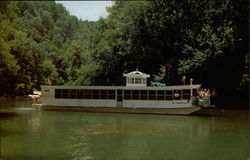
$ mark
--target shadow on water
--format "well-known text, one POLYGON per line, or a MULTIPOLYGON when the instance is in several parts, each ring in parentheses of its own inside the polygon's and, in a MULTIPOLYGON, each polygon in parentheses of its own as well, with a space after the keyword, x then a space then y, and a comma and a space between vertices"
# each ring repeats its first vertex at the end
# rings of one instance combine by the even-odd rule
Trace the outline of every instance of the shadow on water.
POLYGON ((227 116, 235 116, 242 115, 249 116, 250 114, 250 109, 222 109, 214 107, 212 108, 202 108, 202 109, 191 114, 191 116, 211 116, 215 117, 220 116, 222 117, 227 116))
POLYGON ((14 112, 8 111, 0 111, 0 119, 7 118, 14 117, 18 116, 18 114, 14 112))
POLYGON ((29 101, 23 100, 15 100, 5 99, 1 98, 0 101, 0 119, 10 118, 20 116, 20 114, 18 112, 22 110, 34 110, 34 109, 30 103, 29 101))

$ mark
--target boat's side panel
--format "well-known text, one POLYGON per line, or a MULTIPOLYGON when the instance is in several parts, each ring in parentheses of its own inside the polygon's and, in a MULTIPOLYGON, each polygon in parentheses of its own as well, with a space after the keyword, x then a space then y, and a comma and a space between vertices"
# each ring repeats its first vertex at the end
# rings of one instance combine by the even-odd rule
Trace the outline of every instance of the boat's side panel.
POLYGON ((45 105, 62 106, 87 106, 104 107, 116 107, 116 101, 114 100, 101 100, 87 99, 89 100, 85 99, 73 99, 75 100, 69 99, 51 99, 51 100, 47 102, 44 100, 42 100, 42 104, 45 105))
MULTIPOLYGON (((129 108, 177 108, 192 107, 192 103, 186 100, 172 101, 156 101, 138 100, 132 100, 128 101, 123 101, 123 105, 118 107, 129 108)), ((53 99, 53 98, 47 101, 46 103, 46 99, 41 101, 43 102, 43 105, 62 106, 85 106, 104 107, 117 107, 117 101, 115 100, 101 100, 87 99, 89 100, 83 99, 53 99)))
POLYGON ((75 111, 93 112, 97 112, 116 113, 131 113, 150 114, 162 114, 181 115, 187 115, 192 113, 201 109, 200 107, 195 107, 177 108, 179 109, 173 108, 169 109, 163 108, 129 108, 111 107, 85 107, 67 106, 42 106, 42 109, 48 110, 75 111))
POLYGON ((192 107, 192 102, 189 100, 157 100, 124 100, 123 103, 123 107, 128 108, 160 108, 179 108, 188 107, 192 107))

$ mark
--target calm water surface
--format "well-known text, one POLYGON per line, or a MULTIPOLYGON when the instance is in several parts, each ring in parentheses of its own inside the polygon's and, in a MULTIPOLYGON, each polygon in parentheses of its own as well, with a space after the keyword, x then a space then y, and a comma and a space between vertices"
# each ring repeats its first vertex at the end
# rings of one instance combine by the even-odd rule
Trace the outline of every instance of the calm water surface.
POLYGON ((74 112, 65 112, 36 110, 26 101, 13 101, 0 100, 0 106, 2 111, 15 113, 15 115, 7 117, 1 117, 1 160, 31 160, 29 159, 63 160, 142 160, 146 159, 151 160, 244 160, 250 160, 249 121, 249 117, 248 110, 222 111, 223 115, 219 116, 166 116, 158 115, 124 114, 94 113, 74 112))

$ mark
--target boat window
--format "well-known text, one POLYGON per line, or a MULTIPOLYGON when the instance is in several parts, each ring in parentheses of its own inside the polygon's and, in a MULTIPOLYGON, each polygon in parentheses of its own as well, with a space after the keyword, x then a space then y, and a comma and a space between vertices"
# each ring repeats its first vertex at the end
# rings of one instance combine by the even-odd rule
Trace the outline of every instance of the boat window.
POLYGON ((173 91, 171 90, 166 90, 165 92, 166 96, 166 100, 172 100, 173 98, 173 91))
POLYGON ((156 91, 152 90, 149 90, 149 100, 156 100, 156 91))
POLYGON ((135 84, 135 78, 132 78, 132 84, 135 84))
POLYGON ((84 98, 83 95, 84 97, 83 90, 82 89, 78 89, 77 92, 77 98, 79 99, 83 99, 84 98))
POLYGON ((69 92, 69 98, 74 99, 76 98, 76 89, 70 89, 69 92))
POLYGON ((132 90, 132 99, 135 100, 139 100, 139 90, 132 90))
POLYGON ((108 94, 111 95, 115 94, 115 90, 108 90, 108 94))
POLYGON ((84 90, 84 98, 87 99, 91 99, 92 97, 92 90, 84 90))
POLYGON ((132 78, 128 78, 128 84, 133 84, 133 79, 132 78))
POLYGON ((55 89, 55 98, 62 98, 61 91, 61 89, 55 89))
POLYGON ((100 90, 100 99, 107 99, 107 90, 100 90))
POLYGON ((117 91, 117 101, 122 101, 123 99, 123 90, 119 89, 117 91))
POLYGON ((100 94, 103 95, 107 95, 107 90, 100 90, 100 94))
POLYGON ((189 89, 184 89, 183 92, 183 94, 190 94, 191 92, 191 90, 189 89))
POLYGON ((174 90, 174 99, 181 99, 181 90, 174 90))
POLYGON ((115 99, 115 90, 108 90, 108 99, 115 99))
POLYGON ((190 89, 186 89, 182 91, 182 99, 190 99, 191 95, 191 90, 190 89))
MULTIPOLYGON (((55 98, 63 98, 68 99, 66 98, 75 99, 115 99, 116 95, 116 94, 115 90, 94 90, 76 89, 55 89, 55 98)), ((122 91, 121 92, 122 94, 122 91)))
POLYGON ((135 84, 140 84, 141 83, 141 79, 139 78, 135 78, 135 84))
POLYGON ((99 90, 93 90, 93 99, 99 99, 99 90))
POLYGON ((117 90, 117 94, 120 95, 122 95, 123 90, 119 90, 121 89, 117 90))
POLYGON ((124 90, 124 99, 126 100, 130 100, 131 98, 131 90, 124 90))
POLYGON ((198 94, 197 93, 197 89, 193 89, 193 96, 197 96, 198 94))
POLYGON ((68 98, 69 96, 69 90, 67 89, 62 89, 62 98, 68 98))
POLYGON ((157 93, 157 100, 164 100, 164 91, 160 90, 158 90, 157 93))
POLYGON ((147 94, 147 90, 141 90, 140 93, 140 100, 147 100, 148 99, 147 94))

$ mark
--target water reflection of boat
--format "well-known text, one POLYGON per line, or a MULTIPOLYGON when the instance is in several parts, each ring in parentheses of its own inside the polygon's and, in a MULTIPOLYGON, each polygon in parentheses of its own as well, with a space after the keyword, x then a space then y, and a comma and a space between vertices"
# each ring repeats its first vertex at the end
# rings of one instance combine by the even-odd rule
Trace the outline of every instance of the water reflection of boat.
POLYGON ((203 108, 210 107, 210 95, 208 95, 204 98, 199 97, 201 86, 200 84, 196 84, 172 86, 147 86, 147 80, 150 76, 137 70, 124 75, 126 78, 126 86, 59 86, 45 85, 41 86, 42 90, 41 102, 43 109, 58 110, 68 110, 77 111, 98 112, 131 113, 160 114, 176 114, 185 115, 190 114, 203 108))
POLYGON ((2 110, 0 110, 0 118, 5 118, 17 116, 18 115, 14 112, 2 110))

